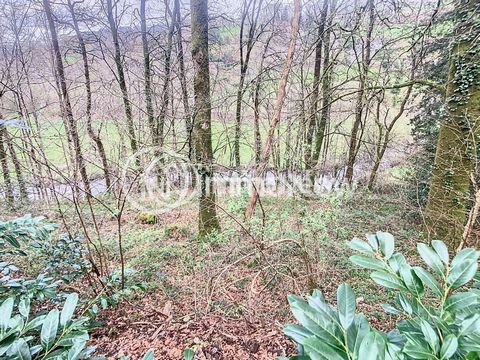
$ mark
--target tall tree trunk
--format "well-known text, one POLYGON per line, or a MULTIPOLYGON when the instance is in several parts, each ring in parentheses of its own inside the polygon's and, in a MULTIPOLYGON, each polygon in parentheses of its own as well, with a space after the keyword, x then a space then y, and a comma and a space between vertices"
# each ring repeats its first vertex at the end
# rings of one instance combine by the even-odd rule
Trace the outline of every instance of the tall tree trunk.
POLYGON ((307 170, 312 168, 313 164, 312 162, 313 148, 313 141, 317 116, 318 98, 321 73, 322 57, 322 52, 326 20, 328 12, 329 0, 324 0, 323 7, 318 28, 317 38, 315 50, 315 58, 314 73, 313 86, 310 101, 309 113, 305 145, 305 156, 304 154, 305 167, 307 170))
POLYGON ((216 212, 215 195, 213 185, 213 170, 212 166, 213 158, 211 124, 210 74, 209 69, 208 34, 208 0, 191 0, 191 38, 192 56, 194 67, 194 97, 195 103, 193 139, 196 162, 199 169, 199 186, 200 190, 199 199, 199 235, 203 236, 219 229, 220 227, 216 212))
POLYGON ((60 87, 62 100, 61 105, 67 121, 67 128, 73 144, 73 148, 75 159, 75 174, 77 169, 78 169, 84 185, 84 190, 87 197, 91 196, 90 185, 82 152, 80 140, 77 128, 77 124, 74 118, 68 90, 67 87, 63 63, 62 56, 60 49, 52 11, 50 3, 50 0, 43 0, 43 5, 48 23, 55 59, 55 63, 56 73, 60 87))
POLYGON ((271 40, 273 38, 274 32, 272 31, 265 44, 260 62, 259 68, 256 80, 255 79, 254 97, 253 101, 254 105, 254 144, 255 160, 255 164, 259 163, 261 159, 261 144, 260 121, 260 95, 261 87, 263 79, 264 67, 264 63, 271 40))
MULTIPOLYGON (((0 124, 0 163, 5 186, 5 198, 7 203, 9 207, 13 207, 14 203, 14 195, 12 183, 10 175, 10 172, 8 164, 8 160, 6 150, 4 144, 6 142, 4 134, 5 134, 6 130, 4 126, 0 124)), ((0 118, 1 120, 1 115, 0 118)))
POLYGON ((185 118, 185 125, 187 137, 188 152, 188 156, 191 161, 193 159, 192 148, 192 116, 189 104, 187 86, 185 69, 184 58, 183 42, 182 35, 182 28, 180 8, 180 0, 174 0, 174 10, 173 21, 177 29, 176 34, 177 55, 179 66, 179 78, 181 86, 182 100, 184 108, 185 118))
POLYGON ((469 178, 474 166, 478 149, 477 141, 480 134, 480 67, 480 47, 478 35, 478 25, 480 21, 480 3, 476 0, 459 0, 457 7, 457 24, 454 41, 450 55, 445 108, 446 113, 440 127, 430 188, 426 210, 426 217, 431 236, 447 240, 453 245, 457 245, 461 242, 465 224, 469 197, 470 183, 469 178))
MULTIPOLYGON (((291 25, 289 45, 285 62, 278 86, 278 91, 273 115, 270 123, 270 127, 265 142, 260 163, 256 166, 255 177, 258 178, 263 178, 271 155, 274 135, 277 126, 280 120, 282 110, 286 94, 286 87, 293 59, 296 43, 299 27, 302 5, 300 0, 294 0, 294 13, 291 25)), ((252 216, 257 202, 260 196, 255 188, 249 199, 245 213, 245 219, 250 219, 252 216)))
POLYGON ((366 85, 371 59, 371 48, 372 36, 375 19, 375 7, 374 0, 369 0, 368 3, 368 26, 365 47, 362 53, 362 62, 360 67, 359 84, 355 109, 355 117, 351 133, 348 155, 346 174, 346 180, 349 185, 351 185, 353 180, 353 174, 356 157, 360 145, 359 140, 359 131, 362 120, 364 107, 365 107, 366 89, 366 85))
POLYGON ((330 61, 330 45, 331 29, 334 13, 336 6, 336 0, 332 0, 330 6, 330 13, 322 39, 323 45, 324 46, 322 82, 322 105, 320 117, 317 128, 315 143, 315 147, 312 159, 312 165, 314 166, 318 165, 323 142, 324 142, 325 132, 328 123, 330 119, 331 101, 331 88, 333 64, 330 61))
POLYGON ((244 0, 240 27, 239 42, 240 66, 240 77, 237 90, 236 103, 235 131, 234 138, 234 150, 233 148, 234 161, 236 168, 240 167, 241 162, 240 155, 241 119, 242 105, 244 90, 244 84, 246 75, 248 68, 251 52, 255 43, 256 30, 258 17, 261 9, 262 0, 260 0, 257 8, 257 0, 244 0), (251 21, 248 32, 247 42, 244 45, 244 38, 245 24, 251 7, 252 12, 251 21))
POLYGON ((151 79, 150 60, 150 56, 149 45, 147 35, 146 12, 146 0, 140 0, 140 16, 141 24, 142 42, 144 65, 144 90, 146 110, 147 118, 151 134, 152 139, 152 143, 154 146, 158 146, 157 139, 158 141, 157 129, 156 131, 157 125, 154 116, 153 104, 152 99, 151 79))
POLYGON ((7 144, 8 149, 11 157, 18 183, 19 187, 19 192, 21 201, 25 203, 28 202, 28 194, 23 174, 22 167, 18 158, 13 141, 10 136, 7 129, 4 129, 4 140, 7 144))
MULTIPOLYGON (((170 99, 169 94, 169 87, 171 79, 171 58, 173 42, 174 23, 172 15, 172 20, 170 24, 167 36, 167 46, 165 50, 164 77, 161 96, 162 96, 162 101, 158 118, 157 140, 156 141, 160 147, 163 147, 164 141, 164 132, 165 120, 167 112, 170 99)), ((165 0, 165 5, 168 9, 168 0, 165 0)), ((166 12, 170 14, 170 11, 166 12)))
POLYGON ((87 131, 89 136, 95 144, 99 156, 101 160, 105 180, 106 188, 110 190, 111 182, 108 163, 106 154, 103 143, 100 137, 93 128, 92 121, 92 96, 90 74, 86 45, 81 31, 80 30, 74 6, 71 0, 68 0, 68 5, 72 20, 73 26, 80 48, 84 68, 84 72, 86 95, 86 109, 87 131))
MULTIPOLYGON (((115 17, 114 16, 114 6, 111 0, 106 0, 107 15, 114 47, 114 59, 117 70, 117 79, 122 95, 122 97, 126 119, 131 151, 136 155, 138 150, 137 140, 135 133, 135 128, 133 120, 132 107, 129 98, 125 77, 118 35, 118 30, 115 17)), ((135 161, 138 168, 140 165, 140 160, 138 156, 135 156, 135 161)), ((116 9, 116 2, 115 7, 116 9)))

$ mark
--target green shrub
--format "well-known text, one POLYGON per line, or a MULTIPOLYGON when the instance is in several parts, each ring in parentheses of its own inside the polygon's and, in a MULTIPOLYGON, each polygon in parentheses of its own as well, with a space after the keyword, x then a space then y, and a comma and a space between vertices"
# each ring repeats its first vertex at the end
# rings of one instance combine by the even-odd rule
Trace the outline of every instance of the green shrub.
POLYGON ((61 311, 57 309, 53 309, 45 315, 30 315, 30 302, 29 298, 23 298, 16 304, 16 298, 10 297, 5 300, 0 307, 0 358, 5 360, 24 359, 65 359, 72 360, 84 358, 94 349, 86 349, 86 343, 89 338, 86 328, 88 318, 84 317, 73 319, 78 300, 78 294, 73 293, 68 295, 61 311))
POLYGON ((87 258, 88 251, 85 246, 83 237, 72 237, 67 233, 63 233, 55 242, 49 239, 42 242, 38 241, 34 244, 39 250, 43 258, 44 267, 46 272, 68 283, 78 278, 86 273, 92 267, 87 258))
POLYGON ((391 234, 378 232, 367 236, 368 242, 357 239, 350 241, 349 246, 361 254, 351 256, 350 260, 358 266, 372 270, 371 277, 376 283, 396 293, 394 304, 384 304, 383 309, 388 313, 396 315, 400 318, 395 329, 386 334, 372 328, 363 314, 356 314, 356 301, 352 288, 346 284, 340 285, 337 292, 337 308, 327 304, 322 293, 316 289, 306 300, 297 296, 289 296, 289 302, 293 313, 300 325, 286 325, 284 332, 299 344, 300 355, 289 359, 322 359, 331 360, 352 359, 364 360, 437 359, 480 359, 480 298, 478 266, 479 252, 473 249, 462 249, 451 261, 446 245, 440 241, 432 241, 432 248, 419 242, 417 249, 428 269, 418 266, 411 266, 402 254, 394 251, 394 239, 391 234))

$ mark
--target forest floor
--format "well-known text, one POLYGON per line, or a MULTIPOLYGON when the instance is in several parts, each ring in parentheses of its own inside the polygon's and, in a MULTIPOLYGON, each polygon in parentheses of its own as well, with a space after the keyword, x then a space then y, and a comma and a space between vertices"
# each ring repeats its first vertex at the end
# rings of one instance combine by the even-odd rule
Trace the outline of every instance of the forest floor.
MULTIPOLYGON (((96 355, 116 360, 122 356, 138 359, 149 349, 155 349, 156 360, 181 359, 185 348, 195 348, 196 359, 271 359, 296 354, 295 346, 282 332, 284 324, 294 321, 287 302, 287 294, 307 295, 314 286, 322 291, 330 303, 335 304, 335 292, 340 283, 349 282, 356 293, 359 311, 364 313, 374 327, 385 330, 393 327, 394 319, 383 312, 381 305, 393 296, 369 280, 369 273, 353 265, 348 258, 352 253, 346 243, 354 237, 363 238, 366 233, 386 230, 395 236, 397 248, 408 257, 415 257, 415 243, 427 239, 423 233, 419 207, 407 197, 403 185, 380 186, 376 192, 343 190, 324 194, 314 200, 297 197, 263 197, 253 220, 246 224, 242 221, 247 194, 217 199, 222 231, 200 240, 197 235, 197 207, 195 203, 184 205, 159 216, 156 222, 150 224, 140 220, 138 210, 126 207, 121 223, 126 272, 126 291, 118 303, 99 311, 96 328, 90 331, 92 345, 97 346, 96 355)), ((120 264, 116 219, 102 206, 96 203, 93 207, 110 273, 119 274, 120 264)), ((69 228, 81 232, 78 214, 71 204, 65 204, 62 210, 69 228)), ((44 215, 52 221, 61 223, 56 205, 28 209, 36 215, 44 215)), ((92 289, 86 283, 75 287, 83 299, 92 298, 92 289)), ((87 227, 93 228, 92 219, 87 216, 83 219, 87 227)), ((82 204, 82 211, 87 212, 87 204, 82 204)), ((35 263, 29 268, 35 272, 35 263)))
MULTIPOLYGON (((362 237, 367 233, 380 230, 394 233, 400 250, 413 249, 415 242, 422 240, 420 217, 415 207, 392 189, 385 193, 351 192, 329 193, 314 201, 297 198, 263 198, 264 220, 260 214, 250 222, 248 229, 240 227, 235 219, 242 219, 245 196, 221 199, 220 207, 226 211, 219 214, 223 231, 200 241, 196 236, 196 206, 186 206, 163 215, 156 224, 142 224, 137 220, 135 211, 127 211, 122 228, 127 269, 132 269, 126 286, 142 283, 147 287, 145 291, 135 292, 116 306, 109 308, 98 318, 102 326, 92 332, 92 344, 98 345, 97 354, 113 359, 126 355, 138 360, 149 348, 155 349, 156 359, 181 359, 184 348, 196 349, 196 359, 266 359, 295 354, 295 345, 282 334, 283 324, 293 321, 286 298, 287 294, 307 294, 312 284, 323 291, 327 299, 334 303, 336 289, 341 282, 348 281, 353 287, 359 300, 359 310, 367 315, 373 326, 383 329, 392 328, 394 319, 382 312, 381 305, 392 295, 384 292, 369 279, 367 272, 357 268, 347 260, 351 253, 345 244, 355 236, 362 237)), ((107 249, 112 255, 116 253, 115 221, 102 223, 102 231, 107 249)))

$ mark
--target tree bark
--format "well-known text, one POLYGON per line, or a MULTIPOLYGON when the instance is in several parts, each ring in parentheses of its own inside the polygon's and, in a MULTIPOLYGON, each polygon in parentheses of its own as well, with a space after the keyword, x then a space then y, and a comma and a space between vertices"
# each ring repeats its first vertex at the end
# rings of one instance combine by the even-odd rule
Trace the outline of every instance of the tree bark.
POLYGON ((88 58, 85 41, 79 27, 74 5, 71 0, 68 0, 68 6, 72 19, 73 26, 77 39, 78 40, 83 62, 86 94, 86 109, 87 131, 89 136, 95 144, 99 156, 101 160, 105 180, 106 188, 110 190, 111 184, 109 166, 103 143, 99 135, 94 131, 92 123, 92 96, 90 75, 90 71, 88 62, 88 58))
POLYGON ((331 100, 331 88, 333 65, 330 61, 330 45, 331 29, 334 13, 336 6, 336 0, 332 0, 330 7, 330 11, 331 15, 328 18, 322 40, 324 46, 322 82, 321 89, 322 87, 322 105, 320 117, 317 128, 315 143, 315 147, 312 158, 312 165, 314 166, 318 165, 321 151, 325 136, 325 132, 327 124, 330 120, 331 100))
POLYGON ((57 34, 50 2, 50 0, 43 0, 43 4, 49 28, 54 54, 56 73, 60 87, 61 95, 61 105, 67 121, 67 130, 70 134, 75 158, 75 168, 78 169, 84 185, 84 191, 87 197, 91 196, 90 185, 82 152, 80 140, 77 128, 77 124, 74 118, 65 76, 64 67, 57 34))
POLYGON ((14 195, 12 183, 10 175, 10 172, 8 164, 8 160, 6 150, 4 144, 5 140, 4 133, 7 131, 3 125, 0 125, 0 164, 2 168, 2 173, 5 185, 5 198, 7 203, 9 207, 13 207, 14 203, 14 195))
POLYGON ((324 0, 323 7, 318 28, 317 39, 315 50, 315 59, 314 72, 313 87, 311 95, 308 122, 305 144, 305 167, 307 170, 312 168, 313 164, 312 162, 313 148, 313 141, 317 116, 318 100, 322 61, 322 53, 326 20, 328 12, 329 0, 324 0))
POLYGON ((151 79, 150 60, 150 56, 149 45, 147 36, 146 11, 146 0, 140 0, 140 11, 141 33, 143 54, 144 66, 144 90, 146 111, 147 119, 149 126, 151 134, 152 139, 152 143, 154 146, 158 146, 157 140, 158 140, 157 130, 157 125, 154 116, 153 104, 152 99, 151 79))
POLYGON ((118 30, 115 17, 114 16, 114 6, 111 0, 106 0, 106 7, 108 20, 114 47, 114 59, 117 70, 117 79, 122 95, 129 139, 130 143, 130 147, 135 157, 135 163, 138 168, 140 165, 140 160, 138 156, 137 157, 138 147, 133 119, 132 108, 129 98, 125 77, 118 35, 118 30))
POLYGON ((8 149, 11 157, 19 187, 20 198, 22 202, 27 203, 28 201, 28 194, 23 173, 21 164, 16 152, 15 147, 7 129, 4 129, 4 140, 7 144, 8 149))
POLYGON ((205 236, 219 229, 220 227, 216 212, 215 194, 213 185, 213 170, 212 166, 213 158, 211 126, 211 110, 210 87, 209 59, 208 44, 208 0, 191 0, 191 36, 192 56, 194 67, 194 96, 195 104, 193 138, 195 157, 199 172, 199 212, 198 223, 200 236, 205 236))
MULTIPOLYGON (((260 163, 256 167, 255 176, 257 179, 262 178, 267 168, 272 149, 273 140, 276 128, 280 120, 283 106, 286 94, 286 87, 293 59, 299 27, 302 5, 300 0, 294 0, 294 13, 291 26, 289 46, 283 70, 279 81, 276 102, 273 115, 270 124, 269 132, 268 132, 263 149, 260 163)), ((251 195, 248 202, 245 213, 245 219, 249 219, 252 217, 259 195, 256 186, 251 195)))
POLYGON ((475 0, 459 0, 457 7, 457 23, 454 41, 450 55, 445 108, 445 116, 440 126, 434 164, 426 210, 426 219, 431 237, 445 239, 453 246, 458 245, 462 240, 470 194, 470 183, 469 178, 475 164, 478 148, 477 140, 480 134, 480 67, 480 48, 477 28, 480 21, 480 3, 475 0))
MULTIPOLYGON (((164 77, 161 96, 162 96, 162 101, 158 118, 158 123, 157 138, 156 142, 158 146, 163 147, 164 141, 164 132, 165 120, 169 102, 170 99, 168 91, 171 79, 171 57, 173 42, 174 23, 172 15, 172 20, 170 24, 167 36, 167 46, 165 50, 164 77)), ((168 1, 165 1, 165 6, 168 7, 168 1)))
POLYGON ((177 55, 179 66, 179 78, 181 86, 182 98, 183 105, 184 107, 185 125, 187 136, 188 154, 188 158, 193 161, 192 146, 192 116, 189 103, 188 96, 186 77, 185 67, 184 60, 184 55, 182 33, 182 28, 180 6, 180 0, 174 0, 174 10, 173 21, 177 29, 176 34, 177 55))
POLYGON ((255 164, 259 163, 261 159, 261 144, 260 121, 260 95, 261 87, 263 79, 264 67, 264 63, 271 40, 273 38, 274 32, 272 31, 265 44, 260 62, 259 69, 256 80, 255 79, 254 97, 253 101, 254 105, 254 144, 255 160, 255 164))
POLYGON ((371 59, 371 48, 372 36, 375 19, 375 7, 374 0, 368 0, 368 10, 369 18, 367 34, 365 48, 363 52, 362 61, 360 72, 359 85, 355 109, 355 118, 351 133, 351 137, 349 147, 346 174, 346 180, 349 185, 351 185, 353 180, 353 174, 356 157, 359 146, 359 141, 358 137, 363 115, 363 111, 365 104, 365 99, 366 85, 371 59))
POLYGON ((240 77, 237 89, 236 102, 236 107, 235 128, 233 152, 235 165, 237 168, 241 166, 240 151, 241 121, 242 105, 244 90, 244 83, 250 59, 251 52, 255 43, 255 38, 256 34, 258 17, 261 9, 262 0, 259 0, 259 3, 257 7, 257 0, 244 0, 241 21, 239 39, 240 67, 240 77), (250 24, 248 31, 247 43, 244 45, 244 39, 245 23, 251 6, 252 14, 252 21, 250 24), (246 47, 245 52, 245 56, 244 53, 244 47, 246 47))

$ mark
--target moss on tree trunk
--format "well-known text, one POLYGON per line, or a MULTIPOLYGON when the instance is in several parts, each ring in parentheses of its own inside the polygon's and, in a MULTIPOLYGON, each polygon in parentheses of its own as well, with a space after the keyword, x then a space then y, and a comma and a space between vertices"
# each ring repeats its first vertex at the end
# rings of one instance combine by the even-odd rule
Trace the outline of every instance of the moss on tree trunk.
POLYGON ((431 179, 430 189, 426 212, 427 224, 429 228, 431 237, 444 239, 456 246, 461 241, 465 222, 470 191, 470 175, 473 170, 476 156, 479 137, 480 97, 480 45, 478 36, 480 29, 480 0, 460 0, 457 9, 457 25, 454 42, 451 49, 444 118, 440 128, 435 157, 434 168, 431 179))

